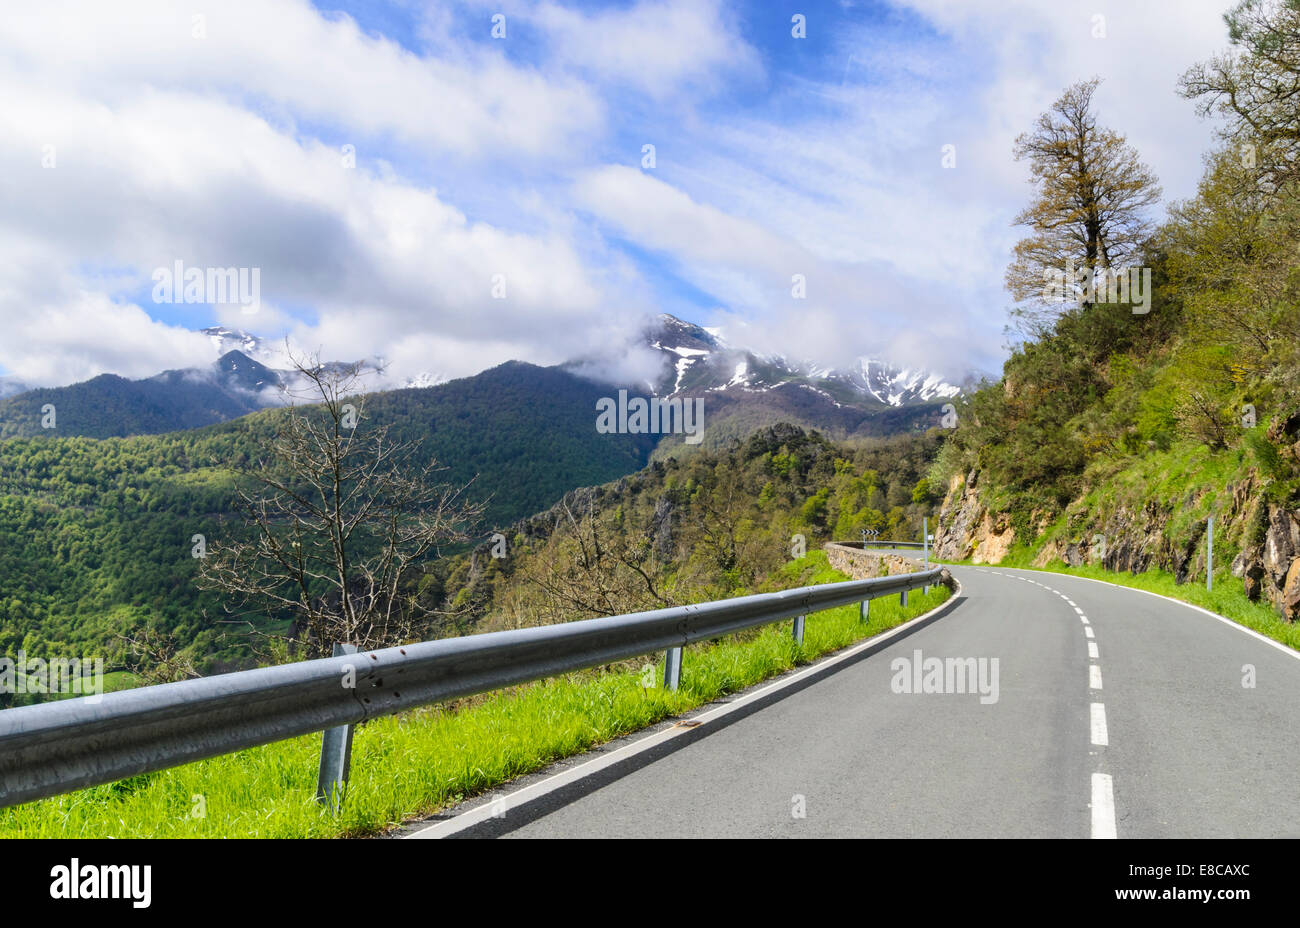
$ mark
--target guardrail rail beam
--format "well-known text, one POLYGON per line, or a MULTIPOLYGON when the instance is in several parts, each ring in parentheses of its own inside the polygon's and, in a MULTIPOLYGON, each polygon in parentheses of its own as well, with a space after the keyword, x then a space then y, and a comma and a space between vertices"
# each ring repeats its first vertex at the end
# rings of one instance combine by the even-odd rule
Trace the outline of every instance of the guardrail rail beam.
POLYGON ((844 605, 863 603, 873 598, 897 594, 906 605, 908 590, 942 581, 944 570, 933 570, 825 584, 630 614, 436 640, 15 708, 0 711, 0 808, 317 732, 324 732, 319 788, 325 795, 336 795, 347 775, 348 743, 332 732, 365 720, 664 651, 666 688, 675 690, 680 680, 682 649, 691 643, 718 639, 746 629, 794 619, 799 639, 806 615, 844 605))

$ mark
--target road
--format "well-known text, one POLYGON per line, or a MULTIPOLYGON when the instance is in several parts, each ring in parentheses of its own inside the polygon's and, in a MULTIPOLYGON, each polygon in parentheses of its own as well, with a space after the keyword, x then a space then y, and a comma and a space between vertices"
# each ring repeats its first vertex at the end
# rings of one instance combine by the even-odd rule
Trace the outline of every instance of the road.
POLYGON ((464 836, 549 837, 1300 837, 1300 809, 1289 798, 1300 759, 1295 714, 1300 702, 1300 659, 1289 652, 1195 609, 1144 593, 1063 575, 990 567, 955 567, 962 594, 944 616, 874 653, 851 660, 751 712, 705 722, 687 737, 619 766, 617 775, 591 777, 459 833, 464 836), (991 684, 996 658, 997 700, 992 692, 895 692, 912 674, 894 662, 915 660, 984 658, 985 684, 991 684))

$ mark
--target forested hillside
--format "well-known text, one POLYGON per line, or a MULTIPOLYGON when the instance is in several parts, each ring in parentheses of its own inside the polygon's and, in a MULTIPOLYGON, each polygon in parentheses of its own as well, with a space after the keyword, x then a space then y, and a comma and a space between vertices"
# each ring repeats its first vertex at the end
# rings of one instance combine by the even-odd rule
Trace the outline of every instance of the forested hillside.
MULTIPOLYGON (((1300 8, 1247 2, 1231 19, 1235 53, 1192 68, 1183 79, 1183 94, 1223 120, 1223 146, 1207 155, 1205 172, 1195 198, 1172 205, 1162 223, 1144 236, 1129 263, 1151 269, 1153 297, 1145 314, 1128 302, 1079 301, 1064 307, 1039 305, 1023 316, 1029 337, 1008 359, 1001 382, 963 403, 958 426, 930 476, 949 490, 938 540, 941 555, 997 561, 1012 553, 1044 563, 1094 561, 1116 570, 1166 569, 1182 580, 1205 579, 1205 538, 1208 517, 1216 517, 1215 571, 1235 576, 1251 598, 1269 600, 1290 620, 1300 615, 1300 202, 1297 188, 1300 112, 1293 103, 1300 86, 1300 8)), ((1044 237, 1036 232, 1019 252, 1007 278, 1031 282, 1040 268, 1030 259, 1044 237)), ((1076 180, 1074 203, 1055 213, 1065 226, 1092 182, 1110 179, 1101 165, 1076 180)), ((1025 213, 1035 219, 1050 214, 1049 192, 1025 213)), ((1102 138, 1097 147, 1118 159, 1122 148, 1102 138)), ((1083 267, 1089 256, 1062 244, 1053 254, 1075 254, 1083 267)), ((1127 181, 1142 183, 1135 160, 1127 181)))
POLYGON ((0 438, 51 435, 101 438, 160 433, 208 426, 246 415, 269 405, 261 399, 262 391, 275 391, 280 375, 238 351, 230 351, 206 370, 172 370, 144 380, 131 380, 112 374, 103 374, 85 382, 63 387, 34 389, 0 401, 0 438))
MULTIPOLYGON (((200 533, 209 541, 245 528, 234 512, 234 468, 256 453, 257 439, 273 431, 283 410, 268 410, 233 422, 193 431, 110 439, 40 437, 0 440, 0 653, 103 654, 114 667, 122 662, 127 645, 117 636, 151 627, 174 637, 209 670, 249 656, 246 625, 218 625, 219 601, 196 588, 192 537, 200 533)), ((649 457, 652 436, 596 434, 592 422, 596 399, 608 389, 554 369, 509 363, 479 375, 436 387, 371 395, 364 402, 364 422, 392 424, 394 436, 421 439, 424 454, 445 464, 444 480, 459 485, 470 483, 469 496, 486 504, 482 533, 548 507, 574 486, 598 484, 641 468, 649 457)), ((268 627, 287 628, 284 617, 267 616, 268 627)))
POLYGON ((501 545, 486 544, 459 558, 444 583, 463 628, 506 628, 614 614, 745 594, 762 589, 772 573, 801 547, 811 551, 831 539, 854 540, 864 528, 881 531, 881 537, 919 541, 923 517, 934 513, 938 501, 925 475, 941 440, 939 431, 850 444, 832 442, 817 433, 784 424, 763 428, 728 447, 655 462, 643 470, 603 486, 575 491, 551 510, 514 525, 501 545))

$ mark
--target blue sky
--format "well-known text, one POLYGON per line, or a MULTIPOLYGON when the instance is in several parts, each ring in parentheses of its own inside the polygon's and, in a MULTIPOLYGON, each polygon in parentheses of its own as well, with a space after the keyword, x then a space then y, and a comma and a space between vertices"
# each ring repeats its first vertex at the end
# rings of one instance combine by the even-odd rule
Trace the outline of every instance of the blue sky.
POLYGON ((898 0, 821 2, 461 0, 437 3, 231 0, 197 15, 190 4, 151 0, 103 4, 53 0, 6 14, 0 32, 0 187, 9 206, 0 218, 0 370, 32 384, 68 383, 109 371, 132 377, 210 362, 212 346, 192 330, 220 322, 341 357, 385 356, 394 376, 461 376, 515 357, 543 364, 599 353, 620 376, 636 376, 647 359, 622 348, 649 316, 662 311, 721 328, 735 344, 836 365, 864 355, 952 374, 996 370, 1006 351, 1004 269, 1017 234, 1010 221, 1029 195, 1026 170, 1011 159, 1012 140, 1072 82, 1098 74, 1101 120, 1128 135, 1174 199, 1192 194, 1213 131, 1174 90, 1179 73, 1226 45, 1221 0, 1160 0, 1114 7, 1073 0, 898 0), (255 314, 232 305, 156 302, 152 274, 180 259, 188 267, 257 267, 262 297, 255 314), (795 274, 806 280, 807 299, 791 297, 795 274), (505 16, 505 38, 492 37, 493 15, 505 16), (806 38, 792 36, 793 16, 804 16, 806 38), (942 166, 945 145, 955 146, 956 167, 942 166), (642 165, 644 145, 655 146, 655 166, 642 165))

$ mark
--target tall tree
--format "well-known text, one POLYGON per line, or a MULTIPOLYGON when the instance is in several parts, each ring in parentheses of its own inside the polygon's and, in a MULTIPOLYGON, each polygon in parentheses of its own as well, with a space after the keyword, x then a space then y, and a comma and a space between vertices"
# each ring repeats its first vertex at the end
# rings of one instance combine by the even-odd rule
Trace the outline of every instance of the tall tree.
POLYGON ((1073 84, 1035 123, 1033 130, 1016 138, 1015 159, 1029 161, 1035 198, 1014 220, 1031 232, 1014 247, 1014 258, 1006 273, 1006 284, 1019 304, 1011 313, 1026 334, 1041 337, 1084 291, 1088 279, 1065 278, 1062 290, 1052 285, 1074 271, 1085 273, 1119 270, 1133 258, 1152 231, 1146 212, 1162 194, 1152 171, 1118 132, 1099 126, 1093 107, 1093 94, 1101 81, 1094 79, 1073 84))
POLYGON ((1237 152, 1229 148, 1212 154, 1195 198, 1171 205, 1170 217, 1159 236, 1161 250, 1166 254, 1170 286, 1187 307, 1191 333, 1203 342, 1231 346, 1236 365, 1244 372, 1262 373, 1273 363, 1268 359, 1275 340, 1296 341, 1300 336, 1295 310, 1300 282, 1297 276, 1296 234, 1300 229, 1300 206, 1295 197, 1264 196, 1251 181, 1253 172, 1241 164, 1237 152))
POLYGON ((1244 0, 1225 15, 1232 50, 1190 68, 1181 78, 1180 89, 1185 97, 1196 100, 1201 115, 1219 114, 1228 120, 1220 134, 1231 143, 1245 166, 1258 170, 1257 178, 1262 187, 1272 193, 1300 177, 1300 0, 1244 0))
POLYGON ((482 508, 465 500, 464 489, 437 482, 437 461, 420 459, 418 443, 392 440, 389 427, 366 422, 363 396, 355 394, 362 373, 360 365, 322 365, 316 357, 293 360, 298 389, 253 462, 240 468, 239 506, 251 531, 251 538, 215 539, 200 564, 199 586, 226 594, 237 608, 293 615, 297 650, 308 657, 328 656, 334 643, 353 643, 366 650, 417 638, 435 613, 407 585, 444 544, 463 541, 482 508))

